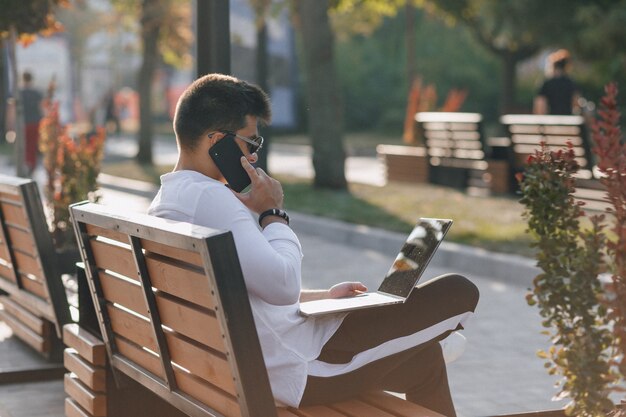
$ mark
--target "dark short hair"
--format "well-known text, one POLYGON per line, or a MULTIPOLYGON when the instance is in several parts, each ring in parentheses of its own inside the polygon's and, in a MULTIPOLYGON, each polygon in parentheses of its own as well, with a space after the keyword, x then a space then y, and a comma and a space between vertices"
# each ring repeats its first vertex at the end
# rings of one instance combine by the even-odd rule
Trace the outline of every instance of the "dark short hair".
POLYGON ((558 69, 562 70, 566 68, 570 61, 570 54, 568 50, 564 49, 560 49, 550 55, 549 59, 552 63, 554 69, 558 69))
POLYGON ((208 130, 221 130, 236 131, 246 126, 245 116, 254 116, 264 123, 269 123, 271 118, 271 110, 268 95, 257 86, 231 76, 220 74, 208 74, 194 81, 183 93, 178 101, 174 118, 174 130, 181 147, 188 149, 194 149, 198 140, 202 134, 208 130))
POLYGON ((33 78, 32 74, 28 71, 24 71, 22 75, 22 79, 24 83, 28 83, 32 81, 33 78))

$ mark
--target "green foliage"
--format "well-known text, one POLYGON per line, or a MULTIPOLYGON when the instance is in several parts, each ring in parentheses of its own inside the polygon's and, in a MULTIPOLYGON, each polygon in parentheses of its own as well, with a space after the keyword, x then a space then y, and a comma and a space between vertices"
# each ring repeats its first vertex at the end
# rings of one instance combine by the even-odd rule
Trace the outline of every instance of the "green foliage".
POLYGON ((337 0, 333 6, 332 4, 329 12, 333 25, 334 32, 341 40, 355 34, 364 35, 369 35, 377 29, 382 23, 385 17, 395 16, 400 8, 405 2, 405 0, 337 0))
POLYGON ((564 378, 558 398, 570 397, 572 401, 567 408, 568 415, 583 416, 604 416, 613 406, 609 398, 610 384, 617 379, 610 366, 611 357, 608 350, 612 345, 612 335, 610 330, 606 307, 601 301, 603 291, 598 276, 604 266, 602 256, 606 242, 601 223, 604 216, 592 216, 590 229, 581 231, 579 219, 584 213, 574 200, 573 193, 575 189, 574 176, 579 167, 575 159, 572 145, 568 144, 568 150, 551 151, 544 145, 530 157, 524 175, 518 177, 523 197, 520 202, 526 206, 525 214, 529 230, 535 239, 533 246, 537 248, 537 263, 543 272, 534 279, 534 288, 527 298, 530 305, 537 304, 553 344, 548 352, 540 352, 539 356, 548 360, 546 366, 551 374, 559 374, 564 378))
MULTIPOLYGON (((369 36, 354 36, 337 42, 337 65, 345 106, 345 119, 347 128, 351 130, 362 130, 376 128, 400 134, 404 123, 409 82, 406 77, 405 14, 402 9, 397 16, 386 19, 381 26, 369 36)), ((497 119, 498 69, 496 60, 480 47, 465 27, 449 27, 420 8, 416 12, 416 59, 415 68, 426 84, 434 84, 438 92, 446 92, 456 88, 467 89, 468 95, 462 110, 482 113, 489 122, 497 119)))
POLYGON ((191 3, 186 0, 150 0, 146 1, 126 0, 111 0, 117 15, 117 22, 121 22, 125 30, 139 32, 147 27, 160 27, 158 48, 161 57, 166 64, 179 68, 189 67, 192 63, 191 50, 193 39, 191 16, 191 3), (143 23, 143 29, 138 23, 143 23))
POLYGON ((460 22, 469 26, 476 37, 485 47, 498 54, 503 53, 509 53, 514 54, 521 58, 529 56, 550 40, 567 33, 574 28, 578 27, 573 18, 575 11, 570 0, 555 0, 548 2, 541 0, 425 0, 426 4, 452 22, 460 22))
POLYGON ((0 10, 3 10, 0 14, 0 38, 6 37, 12 25, 16 30, 17 35, 28 34, 35 34, 46 29, 50 29, 55 23, 52 14, 54 6, 67 3, 67 1, 59 0, 2 0, 0 3, 0 10))
POLYGON ((584 96, 598 103, 602 95, 598 93, 611 79, 621 85, 626 84, 626 73, 624 69, 624 63, 626 59, 626 51, 623 41, 626 37, 626 0, 600 1, 589 2, 582 0, 576 0, 576 7, 575 22, 579 25, 562 43, 573 51, 574 56, 585 63, 585 71, 580 71, 580 66, 576 67, 579 71, 574 72, 578 82, 582 85, 584 96))

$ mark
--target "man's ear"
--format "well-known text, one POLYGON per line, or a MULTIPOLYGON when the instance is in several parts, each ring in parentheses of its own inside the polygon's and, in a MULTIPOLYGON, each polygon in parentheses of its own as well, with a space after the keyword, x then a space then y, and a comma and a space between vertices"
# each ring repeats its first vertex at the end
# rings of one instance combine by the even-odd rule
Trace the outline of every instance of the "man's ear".
POLYGON ((211 147, 221 139, 225 135, 221 132, 219 132, 214 131, 206 134, 205 137, 208 139, 209 143, 209 148, 211 147))

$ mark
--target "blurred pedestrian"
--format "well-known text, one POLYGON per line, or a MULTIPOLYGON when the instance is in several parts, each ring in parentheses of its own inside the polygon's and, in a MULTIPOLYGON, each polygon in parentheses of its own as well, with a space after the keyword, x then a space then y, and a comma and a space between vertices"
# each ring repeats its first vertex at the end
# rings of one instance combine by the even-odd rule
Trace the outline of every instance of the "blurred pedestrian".
POLYGON ((115 102, 115 93, 113 89, 110 89, 107 94, 105 98, 105 125, 108 132, 112 132, 115 134, 119 134, 121 131, 120 120, 118 116, 118 113, 115 102))
POLYGON ((569 52, 563 48, 549 55, 548 60, 547 77, 534 100, 533 107, 533 113, 538 114, 565 115, 570 115, 578 112, 578 103, 579 95, 578 88, 568 74, 571 61, 569 52))
POLYGON ((42 103, 43 97, 42 93, 37 90, 33 87, 33 76, 29 71, 25 71, 22 75, 23 85, 21 91, 21 97, 23 105, 25 129, 25 161, 28 171, 29 176, 32 174, 37 164, 39 133, 39 123, 42 117, 42 103))

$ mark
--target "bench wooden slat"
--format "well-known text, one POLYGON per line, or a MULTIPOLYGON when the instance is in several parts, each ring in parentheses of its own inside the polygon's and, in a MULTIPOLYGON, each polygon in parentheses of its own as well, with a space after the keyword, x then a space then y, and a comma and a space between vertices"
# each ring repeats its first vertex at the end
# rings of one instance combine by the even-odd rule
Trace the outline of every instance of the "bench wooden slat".
MULTIPOLYGON (((292 413, 286 415, 293 415, 301 417, 346 417, 345 413, 335 410, 326 406, 318 405, 320 406, 311 406, 298 409, 289 408, 288 412, 292 413)), ((281 408, 276 409, 278 410, 285 410, 287 409, 281 408)), ((279 416, 283 415, 279 411, 279 416)))
POLYGON ((6 312, 17 318, 21 322, 37 334, 43 336, 48 336, 49 328, 44 320, 14 301, 8 296, 0 296, 0 302, 5 308, 6 312))
POLYGON ((476 143, 480 143, 480 132, 476 128, 473 130, 465 131, 462 130, 452 131, 451 136, 455 141, 458 147, 459 144, 471 144, 475 145, 476 143))
POLYGON ((357 399, 350 400, 334 403, 328 406, 343 413, 348 417, 397 417, 376 407, 357 399))
POLYGON ((75 349, 69 348, 64 349, 64 367, 73 373, 79 378, 81 382, 94 391, 99 392, 106 392, 106 369, 102 367, 97 367, 91 364, 81 357, 75 349))
POLYGON ((237 392, 232 377, 229 376, 231 372, 226 358, 217 354, 214 352, 210 352, 184 340, 167 331, 166 337, 171 359, 172 361, 214 385, 236 396, 237 392))
MULTIPOLYGON (((3 280, 0 280, 0 288, 4 289, 9 293, 12 300, 19 304, 23 308, 38 317, 42 317, 52 322, 57 318, 54 314, 53 307, 47 298, 43 298, 24 289, 20 290, 17 289, 15 283, 7 283, 3 280)), ((22 280, 26 283, 27 286, 33 283, 41 285, 22 276, 22 280)))
POLYGON ((530 125, 516 124, 509 125, 509 132, 516 134, 526 134, 530 135, 537 134, 555 135, 562 136, 576 136, 581 133, 581 129, 577 126, 569 126, 541 124, 530 125))
POLYGON ((2 263, 0 263, 0 279, 3 279, 10 282, 14 284, 16 281, 15 277, 15 273, 13 269, 2 263))
POLYGON ((144 368, 153 374, 162 379, 164 378, 164 371, 159 357, 122 338, 116 337, 115 341, 119 354, 144 368))
MULTIPOLYGON (((278 417, 295 417, 304 416, 301 414, 299 414, 294 411, 296 410, 284 408, 281 407, 276 409, 278 417)), ((335 417, 335 416, 328 414, 327 417, 335 417)), ((338 416, 341 417, 343 416, 338 416)))
POLYGON ((96 262, 101 269, 107 269, 131 279, 138 280, 137 270, 132 252, 131 253, 130 247, 125 247, 114 245, 108 242, 92 239, 90 242, 94 257, 96 262))
POLYGON ((113 305, 107 305, 107 309, 112 328, 114 332, 135 343, 140 346, 145 347, 158 354, 158 348, 150 322, 129 313, 113 305))
POLYGON ((145 260, 152 284, 156 288, 167 293, 192 302, 201 306, 214 310, 216 304, 210 295, 209 282, 206 276, 202 273, 195 269, 190 268, 179 262, 177 263, 172 260, 150 254, 146 254, 145 260))
POLYGON ((127 281, 109 274, 103 271, 99 271, 100 282, 106 299, 112 302, 117 303, 144 316, 148 316, 148 310, 145 301, 142 289, 138 282, 129 280, 127 281))
POLYGON ((44 286, 39 280, 34 279, 21 275, 22 281, 21 279, 23 289, 32 294, 44 300, 48 300, 48 295, 44 286))
POLYGON ((92 364, 98 366, 102 367, 106 365, 106 353, 105 346, 102 340, 83 329, 78 324, 72 323, 73 324, 68 324, 63 327, 63 340, 66 345, 76 350, 80 356, 84 358, 92 364))
POLYGON ((21 322, 15 317, 6 312, 7 311, 0 310, 0 320, 4 321, 20 339, 37 351, 44 354, 50 351, 50 343, 49 339, 45 339, 42 335, 36 333, 21 322))
POLYGON ((199 253, 175 248, 152 241, 144 239, 139 240, 143 249, 148 252, 154 253, 173 259, 179 260, 199 267, 203 267, 202 259, 199 253))
POLYGON ((100 236, 126 244, 130 244, 129 243, 127 236, 123 233, 114 230, 108 229, 93 225, 89 224, 86 227, 87 232, 92 238, 100 236))
POLYGON ((191 307, 191 304, 180 303, 164 297, 157 296, 156 300, 159 311, 162 324, 171 329, 203 344, 219 351, 225 353, 220 324, 217 319, 213 316, 204 312, 191 307))
POLYGON ((43 277, 44 275, 39 262, 38 258, 15 250, 14 254, 17 265, 15 265, 15 269, 20 273, 29 274, 37 278, 38 281, 43 281, 43 277))
POLYGON ((20 203, 22 200, 21 196, 16 192, 15 193, 15 189, 10 189, 12 190, 4 190, 0 191, 0 203, 12 202, 15 203, 20 203))
POLYGON ((7 243, 4 239, 3 231, 1 229, 0 232, 0 259, 5 261, 6 263, 10 263, 10 258, 8 250, 7 243))
POLYGON ((107 407, 106 395, 100 393, 96 393, 92 391, 81 382, 75 374, 65 374, 64 383, 65 392, 78 404, 85 410, 95 417, 106 417, 107 407))
POLYGON ((210 404, 212 408, 228 417, 239 417, 242 413, 237 400, 223 391, 217 389, 209 384, 202 382, 202 380, 176 368, 174 370, 175 377, 179 390, 195 399, 200 401, 206 404, 210 404))
POLYGON ((440 414, 421 406, 404 400, 386 392, 371 392, 361 396, 360 399, 365 402, 387 412, 397 416, 430 417, 445 417, 440 414))
POLYGON ((65 417, 94 417, 88 413, 77 404, 73 399, 69 397, 65 399, 65 417))
POLYGON ((22 205, 21 204, 1 203, 0 205, 5 221, 10 224, 20 226, 27 229, 30 229, 30 225, 27 218, 22 205))
POLYGON ((36 246, 31 233, 27 231, 17 228, 11 226, 7 226, 10 241, 13 248, 34 257, 38 256, 36 246))

